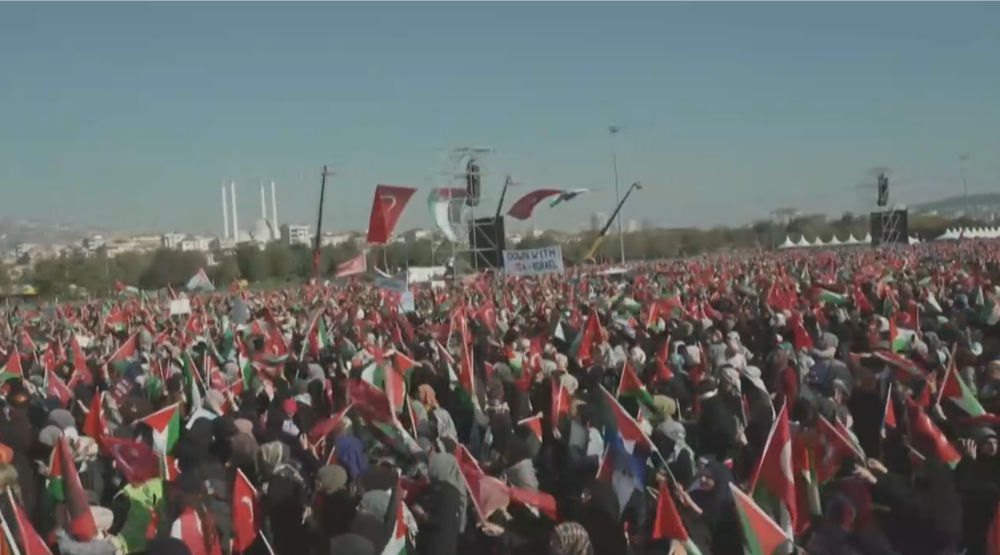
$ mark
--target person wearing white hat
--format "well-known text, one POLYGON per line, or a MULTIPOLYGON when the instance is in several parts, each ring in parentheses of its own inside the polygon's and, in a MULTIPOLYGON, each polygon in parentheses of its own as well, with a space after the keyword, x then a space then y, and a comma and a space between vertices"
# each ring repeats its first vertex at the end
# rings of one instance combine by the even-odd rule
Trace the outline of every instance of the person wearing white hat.
POLYGON ((105 507, 91 506, 90 508, 98 533, 97 537, 91 541, 81 542, 75 540, 62 528, 58 529, 55 534, 60 552, 64 555, 126 555, 125 545, 116 537, 107 535, 107 531, 111 528, 114 518, 113 512, 105 507))

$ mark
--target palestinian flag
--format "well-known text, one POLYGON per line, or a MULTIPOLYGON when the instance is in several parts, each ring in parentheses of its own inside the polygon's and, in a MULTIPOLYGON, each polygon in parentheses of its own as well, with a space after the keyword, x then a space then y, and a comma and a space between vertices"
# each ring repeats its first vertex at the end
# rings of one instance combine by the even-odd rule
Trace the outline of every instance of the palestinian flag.
POLYGON ((67 530, 74 539, 85 542, 92 540, 98 535, 95 521, 89 507, 87 497, 82 485, 66 438, 62 435, 53 450, 49 466, 50 470, 47 489, 58 504, 56 513, 57 519, 67 530))
POLYGON ((405 381, 394 368, 373 362, 362 371, 361 378, 366 382, 384 391, 396 412, 400 411, 405 400, 405 381))
POLYGON ((307 353, 318 360, 320 351, 330 346, 329 338, 322 309, 317 309, 310 320, 305 334, 308 340, 303 342, 299 356, 299 360, 304 360, 307 353))
POLYGON ((956 370, 953 363, 946 373, 943 384, 939 393, 939 397, 949 399, 971 417, 975 418, 984 416, 988 414, 977 399, 974 392, 967 386, 963 379, 956 370))
MULTIPOLYGON (((14 496, 12 489, 7 489, 7 495, 10 506, 14 515, 14 519, 18 532, 19 530, 24 555, 51 555, 51 551, 39 534, 26 514, 24 509, 19 502, 14 496)), ((11 537, 9 543, 3 546, 5 555, 8 553, 17 553, 16 549, 9 549, 15 543, 11 537)), ((5 529, 9 527, 4 519, 5 529)))
POLYGON ((782 529, 765 513, 755 504, 753 500, 733 484, 729 484, 735 503, 736 511, 741 523, 747 555, 778 555, 778 549, 792 541, 782 529))
POLYGON ((397 487, 390 501, 395 501, 387 514, 387 518, 392 520, 388 522, 392 527, 392 534, 381 553, 383 555, 406 555, 408 529, 405 522, 404 501, 404 496, 402 491, 397 487))
POLYGON ((138 349, 138 332, 131 335, 111 356, 107 361, 115 370, 119 374, 123 373, 130 363, 136 357, 138 349))
POLYGON ((797 529, 797 507, 793 459, 793 448, 787 410, 787 405, 783 405, 770 432, 762 456, 752 477, 749 490, 759 505, 775 509, 772 514, 778 515, 785 531, 790 535, 797 529))
POLYGON ((681 543, 687 555, 701 555, 700 551, 692 540, 683 524, 679 513, 666 484, 662 483, 659 488, 657 499, 657 507, 652 534, 652 540, 670 539, 681 543))
POLYGON ((617 394, 617 399, 626 398, 630 398, 636 400, 639 404, 649 408, 653 408, 653 399, 643 383, 642 383, 634 370, 630 361, 626 360, 624 364, 617 394))
POLYGON ((181 427, 180 406, 178 402, 140 420, 148 424, 152 427, 154 435, 154 449, 159 453, 164 455, 169 453, 179 437, 181 427))
POLYGON ((830 305, 836 306, 837 307, 846 306, 847 302, 847 298, 843 295, 834 292, 823 288, 819 288, 817 294, 818 300, 830 305))
POLYGON ((24 375, 19 352, 15 346, 6 362, 0 371, 0 383, 1 383, 18 378, 23 378, 24 375))

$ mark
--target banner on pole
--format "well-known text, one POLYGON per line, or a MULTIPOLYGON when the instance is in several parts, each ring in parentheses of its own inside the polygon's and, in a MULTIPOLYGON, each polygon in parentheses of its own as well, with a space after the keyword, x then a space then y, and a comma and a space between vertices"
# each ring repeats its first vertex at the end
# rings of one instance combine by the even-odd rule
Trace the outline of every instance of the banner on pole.
POLYGON ((374 285, 378 288, 401 293, 408 291, 408 282, 405 275, 401 277, 388 277, 376 274, 374 278, 374 285))
POLYGON ((564 271, 564 266, 561 246, 555 246, 536 249, 518 250, 503 250, 504 260, 504 271, 509 275, 540 275, 552 273, 560 273, 564 271))

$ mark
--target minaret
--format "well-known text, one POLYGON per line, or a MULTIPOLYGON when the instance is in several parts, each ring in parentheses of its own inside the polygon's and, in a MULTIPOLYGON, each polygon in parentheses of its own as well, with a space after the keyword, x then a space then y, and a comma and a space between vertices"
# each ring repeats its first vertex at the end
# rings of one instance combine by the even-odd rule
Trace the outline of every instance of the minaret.
POLYGON ((238 243, 240 238, 239 233, 238 219, 237 202, 235 182, 233 179, 230 183, 230 200, 232 211, 232 229, 233 239, 238 243))
POLYGON ((267 220, 267 215, 266 202, 264 182, 262 179, 260 182, 260 188, 261 210, 261 219, 267 220))
POLYGON ((271 183, 271 202, 272 218, 272 222, 274 233, 280 235, 279 230, 277 214, 276 193, 275 187, 275 183, 273 180, 271 183))
POLYGON ((224 179, 223 181, 221 190, 222 194, 222 210, 224 229, 223 235, 223 239, 229 239, 229 217, 226 186, 224 179))

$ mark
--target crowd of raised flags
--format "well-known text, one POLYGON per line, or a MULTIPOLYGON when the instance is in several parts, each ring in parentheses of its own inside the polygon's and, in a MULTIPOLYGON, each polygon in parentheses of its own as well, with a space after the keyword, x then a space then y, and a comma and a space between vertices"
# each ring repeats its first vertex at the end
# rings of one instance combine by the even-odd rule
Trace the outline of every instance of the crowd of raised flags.
POLYGON ((759 253, 637 264, 624 273, 603 273, 594 267, 571 267, 565 274, 525 278, 486 273, 450 280, 444 288, 414 287, 412 310, 401 305, 399 292, 379 288, 364 276, 364 260, 344 266, 348 279, 275 291, 219 290, 197 275, 186 294, 149 295, 122 284, 115 297, 72 305, 7 306, 0 321, 0 488, 0 553, 107 555, 120 553, 443 554, 465 551, 557 555, 598 554, 913 555, 1000 554, 1000 465, 995 427, 1000 421, 999 244, 985 240, 884 250, 759 253))

